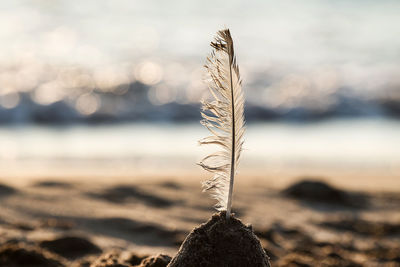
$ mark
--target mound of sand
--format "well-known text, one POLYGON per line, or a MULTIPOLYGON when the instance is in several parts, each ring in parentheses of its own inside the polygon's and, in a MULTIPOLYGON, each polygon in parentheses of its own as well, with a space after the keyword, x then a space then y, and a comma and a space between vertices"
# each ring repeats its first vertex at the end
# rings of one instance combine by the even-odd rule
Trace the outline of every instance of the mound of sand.
POLYGON ((306 178, 306 179, 300 181, 291 185, 282 191, 284 195, 295 199, 307 201, 317 203, 322 203, 327 204, 344 206, 351 207, 363 208, 367 206, 367 197, 364 195, 359 193, 351 192, 336 188, 330 184, 320 181, 306 178))
POLYGON ((268 257, 262 247, 259 240, 253 232, 251 226, 246 226, 239 220, 233 217, 226 221, 225 211, 214 215, 208 222, 193 230, 187 237, 176 255, 167 267, 185 267, 189 266, 194 267, 219 266, 221 267, 226 266, 233 267, 254 266, 265 267, 270 266, 268 257))

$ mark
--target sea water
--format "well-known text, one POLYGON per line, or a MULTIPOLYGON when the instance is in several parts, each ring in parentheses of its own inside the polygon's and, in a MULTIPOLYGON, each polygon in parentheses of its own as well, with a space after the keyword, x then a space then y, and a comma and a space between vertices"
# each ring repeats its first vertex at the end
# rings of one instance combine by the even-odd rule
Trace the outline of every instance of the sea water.
POLYGON ((231 28, 247 101, 246 106, 254 114, 261 109, 264 113, 256 115, 263 119, 267 117, 297 119, 314 119, 350 116, 400 116, 396 107, 400 102, 400 56, 398 48, 400 44, 400 2, 394 0, 372 1, 353 0, 349 1, 312 0, 308 1, 237 0, 227 1, 135 1, 127 0, 105 1, 39 1, 0 1, 0 123, 61 123, 73 121, 104 120, 130 121, 135 120, 187 120, 193 113, 181 115, 180 105, 197 104, 206 92, 202 79, 204 75, 203 65, 210 50, 209 44, 217 30, 225 26, 231 28))

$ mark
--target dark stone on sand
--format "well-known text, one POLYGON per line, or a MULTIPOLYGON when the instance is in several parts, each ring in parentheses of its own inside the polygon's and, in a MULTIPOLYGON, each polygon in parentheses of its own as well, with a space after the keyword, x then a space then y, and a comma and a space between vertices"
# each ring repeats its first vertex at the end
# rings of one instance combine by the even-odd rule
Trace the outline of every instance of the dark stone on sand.
POLYGON ((90 254, 94 254, 101 253, 101 249, 97 246, 85 238, 72 236, 66 236, 52 240, 44 241, 40 242, 40 246, 46 249, 64 257, 70 259, 79 258, 90 254))
POLYGON ((233 216, 226 221, 225 212, 221 212, 213 215, 211 219, 206 223, 195 229, 188 235, 175 257, 173 258, 168 267, 212 267, 216 266, 223 267, 237 267, 250 266, 265 267, 270 266, 268 257, 263 249, 259 240, 253 232, 250 226, 246 226, 239 220, 233 216))
POLYGON ((167 255, 161 254, 157 255, 148 257, 142 260, 142 261, 138 267, 166 267, 169 263, 171 261, 171 257, 167 255))
POLYGON ((37 248, 33 247, 26 247, 23 245, 16 243, 8 243, 0 246, 0 266, 13 267, 25 266, 28 267, 60 267, 64 266, 56 257, 52 255, 48 252, 45 252, 37 248))
POLYGON ((337 205, 347 206, 354 207, 364 207, 366 204, 366 197, 363 195, 354 193, 350 193, 336 188, 324 182, 316 180, 311 180, 307 179, 298 182, 292 185, 282 191, 283 194, 289 197, 293 198, 317 203, 337 205))
POLYGON ((118 203, 135 202, 133 201, 143 202, 147 205, 155 207, 166 207, 170 206, 174 203, 169 200, 141 190, 133 186, 127 186, 123 185, 110 188, 101 193, 90 194, 96 197, 105 199, 111 202, 118 203))
POLYGON ((0 185, 0 197, 7 196, 11 195, 17 192, 16 189, 13 188, 7 185, 1 184, 0 185))

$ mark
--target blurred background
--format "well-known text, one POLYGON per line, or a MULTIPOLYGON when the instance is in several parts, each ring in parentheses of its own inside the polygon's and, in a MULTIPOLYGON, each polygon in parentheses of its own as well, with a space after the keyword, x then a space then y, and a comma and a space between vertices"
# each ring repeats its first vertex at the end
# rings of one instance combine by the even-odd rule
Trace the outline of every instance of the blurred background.
POLYGON ((230 28, 233 35, 246 98, 246 116, 248 127, 242 165, 242 172, 277 174, 292 171, 297 175, 317 173, 323 175, 339 171, 370 175, 377 178, 371 186, 382 186, 377 179, 382 175, 400 178, 400 3, 394 0, 376 1, 369 0, 335 1, 228 1, 138 1, 126 0, 100 1, 20 0, 0 2, 0 175, 7 177, 89 175, 114 175, 129 176, 135 173, 162 173, 184 171, 204 174, 195 164, 209 149, 197 147, 197 140, 209 133, 199 125, 199 103, 208 93, 203 82, 205 58, 212 49, 208 46, 216 31, 226 26, 230 28))

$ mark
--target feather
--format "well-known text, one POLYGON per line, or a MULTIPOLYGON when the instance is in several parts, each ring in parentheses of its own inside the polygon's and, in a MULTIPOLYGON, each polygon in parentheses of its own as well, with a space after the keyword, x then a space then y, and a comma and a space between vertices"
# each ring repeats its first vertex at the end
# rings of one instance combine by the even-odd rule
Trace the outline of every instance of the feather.
POLYGON ((244 98, 239 70, 234 52, 233 41, 229 29, 225 29, 217 32, 214 42, 211 42, 212 52, 208 57, 205 67, 208 75, 206 82, 210 91, 212 100, 208 101, 202 101, 202 119, 201 123, 211 132, 211 135, 199 141, 200 145, 207 144, 214 144, 220 147, 221 150, 205 157, 199 164, 202 167, 213 174, 212 178, 202 183, 205 191, 210 191, 212 197, 217 200, 216 206, 217 210, 226 210, 226 218, 230 218, 231 211, 234 179, 236 174, 243 143, 243 136, 245 131, 244 110, 244 98))

